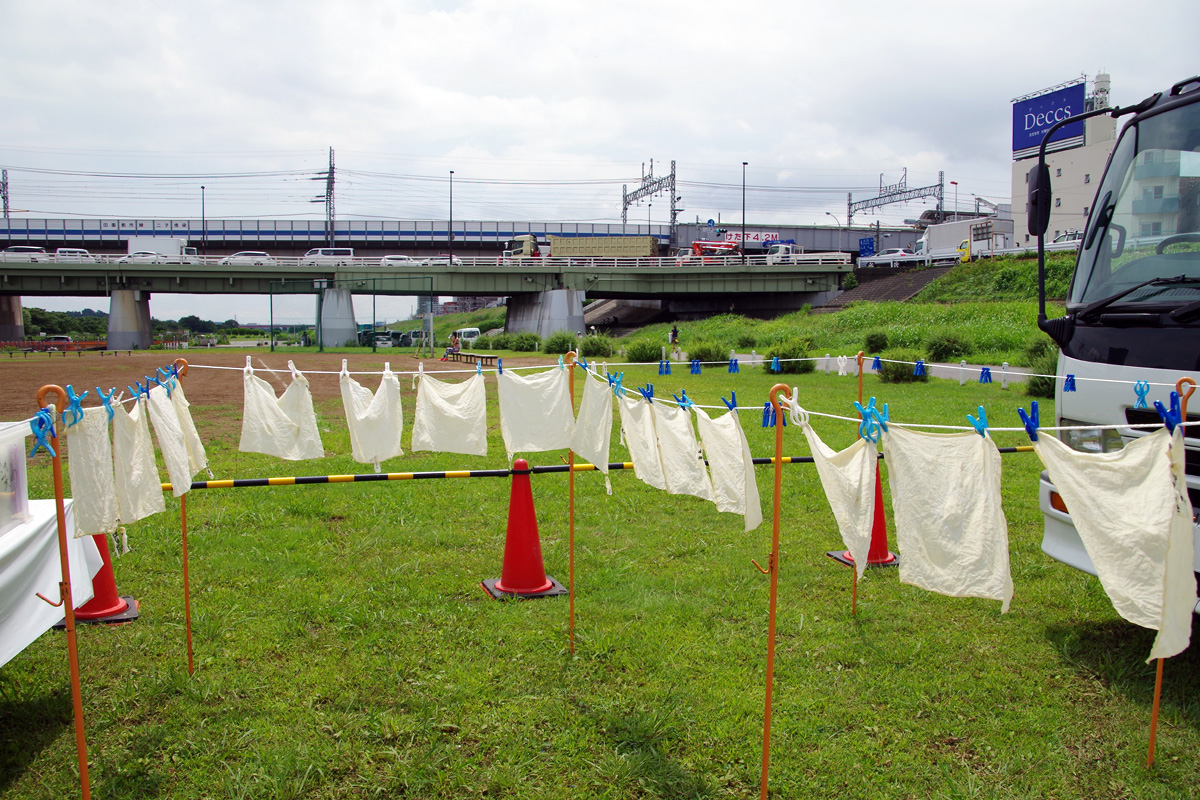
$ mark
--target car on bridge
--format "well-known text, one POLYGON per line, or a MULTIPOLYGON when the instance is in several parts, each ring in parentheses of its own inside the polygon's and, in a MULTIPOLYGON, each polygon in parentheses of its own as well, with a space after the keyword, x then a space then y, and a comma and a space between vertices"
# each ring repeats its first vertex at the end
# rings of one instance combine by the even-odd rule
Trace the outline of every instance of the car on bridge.
POLYGON ((272 266, 276 263, 274 258, 267 253, 262 251, 240 251, 220 260, 219 264, 225 266, 272 266))
POLYGON ((50 256, 43 247, 14 245, 6 248, 0 252, 0 261, 39 262, 52 260, 50 256))
POLYGON ((407 255, 397 254, 393 255, 387 255, 381 258, 379 263, 381 267, 412 267, 419 266, 421 262, 419 260, 407 255))
POLYGON ((122 264, 159 264, 163 254, 151 251, 136 251, 118 259, 117 263, 122 264))
POLYGON ((59 263, 96 263, 97 259, 87 249, 73 248, 57 248, 54 255, 54 260, 59 263))
POLYGON ((299 266, 348 266, 353 264, 354 256, 354 248, 330 247, 310 249, 299 261, 299 266))
POLYGON ((419 263, 422 266, 428 267, 435 266, 463 266, 463 261, 457 257, 452 257, 447 254, 439 254, 438 256, 425 259, 419 263))

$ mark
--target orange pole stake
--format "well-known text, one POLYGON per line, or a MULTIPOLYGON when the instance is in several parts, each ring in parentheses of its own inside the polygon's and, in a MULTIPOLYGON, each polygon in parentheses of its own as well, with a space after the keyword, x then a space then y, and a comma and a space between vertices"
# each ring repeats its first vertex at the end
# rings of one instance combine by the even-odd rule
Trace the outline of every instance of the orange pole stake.
MULTIPOLYGON (((863 351, 859 351, 856 358, 858 369, 858 401, 860 406, 862 405, 863 395, 863 367, 865 355, 863 351)), ((857 592, 858 572, 856 567, 852 567, 851 571, 852 575, 852 616, 856 616, 857 592)))
MULTIPOLYGON (((575 547, 574 543, 575 535, 575 485, 574 452, 570 448, 568 452, 569 480, 569 628, 569 650, 573 655, 575 651, 575 568, 574 555, 575 547)), ((576 353, 571 351, 566 354, 565 360, 569 364, 570 372, 569 388, 572 410, 574 410, 575 393, 574 384, 574 376, 576 353)))
POLYGON ((785 384, 777 384, 770 390, 770 399, 777 419, 775 443, 772 549, 769 558, 767 573, 770 577, 767 660, 761 780, 761 799, 766 800, 768 793, 771 718, 773 697, 773 680, 776 632, 777 587, 781 514, 781 497, 783 454, 783 413, 779 399, 780 394, 790 398, 792 393, 785 384))
POLYGON ((186 494, 180 497, 181 509, 182 570, 183 580, 185 615, 185 631, 188 661, 189 674, 194 674, 193 644, 192 639, 190 599, 189 570, 189 562, 187 538, 187 525, 186 494))
MULTIPOLYGON (((86 735, 83 712, 77 642, 75 627, 74 603, 71 594, 71 582, 67 543, 61 452, 58 436, 54 433, 50 438, 51 447, 54 452, 52 463, 61 572, 60 599, 65 611, 65 629, 67 637, 69 664, 81 791, 84 800, 90 800, 90 782, 88 772, 86 735)), ((56 385, 47 385, 38 390, 37 399, 40 408, 47 408, 46 395, 53 393, 60 405, 66 398, 65 390, 56 385)))

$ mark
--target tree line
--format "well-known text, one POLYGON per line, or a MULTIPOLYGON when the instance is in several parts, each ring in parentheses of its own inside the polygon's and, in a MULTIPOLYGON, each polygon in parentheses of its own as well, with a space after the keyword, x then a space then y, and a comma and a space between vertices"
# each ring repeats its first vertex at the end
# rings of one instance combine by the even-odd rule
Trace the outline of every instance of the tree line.
MULTIPOLYGON (((81 311, 57 312, 26 306, 23 310, 23 319, 26 336, 31 338, 43 335, 69 335, 76 339, 89 340, 105 338, 107 333, 108 312, 85 308, 81 311)), ((181 333, 198 334, 215 334, 220 333, 233 334, 244 333, 250 335, 262 333, 254 329, 243 329, 234 318, 219 322, 202 319, 195 315, 188 315, 176 320, 151 319, 152 329, 157 336, 181 333)))

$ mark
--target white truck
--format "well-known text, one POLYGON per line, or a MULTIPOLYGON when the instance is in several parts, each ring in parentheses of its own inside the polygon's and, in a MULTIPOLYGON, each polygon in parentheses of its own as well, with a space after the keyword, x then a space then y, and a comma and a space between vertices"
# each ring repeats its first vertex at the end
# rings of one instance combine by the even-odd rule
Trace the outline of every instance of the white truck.
POLYGON ((122 260, 131 263, 189 264, 200 263, 196 247, 189 247, 185 238, 156 237, 131 237, 128 241, 128 256, 122 260))

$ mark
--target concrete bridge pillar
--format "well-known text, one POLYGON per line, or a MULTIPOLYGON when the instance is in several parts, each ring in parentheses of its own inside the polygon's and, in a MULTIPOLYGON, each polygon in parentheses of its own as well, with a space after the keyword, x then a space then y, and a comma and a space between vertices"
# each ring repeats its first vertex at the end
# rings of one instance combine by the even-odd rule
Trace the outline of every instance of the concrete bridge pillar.
POLYGON ((23 323, 23 312, 20 296, 10 295, 0 296, 0 341, 21 341, 25 339, 25 335, 23 323))
POLYGON ((585 292, 573 289, 559 289, 535 293, 528 293, 509 296, 505 332, 535 332, 544 339, 557 331, 581 332, 585 330, 582 302, 585 292))
POLYGON ((358 333, 354 315, 351 293, 350 289, 326 288, 319 293, 317 299, 317 336, 324 347, 341 347, 347 344, 356 345, 358 333))
POLYGON ((108 325, 107 350, 147 350, 154 344, 149 305, 149 292, 127 289, 111 291, 108 325))

